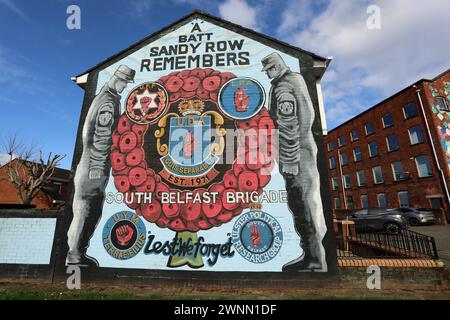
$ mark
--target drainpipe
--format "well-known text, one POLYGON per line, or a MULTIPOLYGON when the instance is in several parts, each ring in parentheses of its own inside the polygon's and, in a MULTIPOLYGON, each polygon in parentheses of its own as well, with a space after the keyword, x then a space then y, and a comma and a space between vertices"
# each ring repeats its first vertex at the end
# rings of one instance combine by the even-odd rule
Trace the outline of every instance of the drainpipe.
POLYGON ((322 135, 325 136, 326 136, 328 132, 326 120, 325 112, 323 95, 321 86, 320 79, 318 80, 316 80, 316 86, 318 99, 319 105, 320 116, 322 127, 322 135))
POLYGON ((426 115, 425 110, 421 96, 421 89, 416 86, 418 85, 413 85, 413 88, 415 88, 417 96, 418 97, 422 113, 423 116, 425 121, 428 137, 431 143, 434 159, 437 165, 438 170, 440 173, 442 182, 443 182, 444 187, 446 195, 447 202, 450 207, 450 196, 448 187, 444 172, 440 165, 439 159, 438 159, 436 150, 432 137, 429 124, 426 115))
POLYGON ((341 180, 342 189, 343 193, 344 203, 345 209, 348 209, 346 195, 345 187, 345 183, 342 171, 341 160, 341 154, 339 148, 338 151, 338 159, 339 169, 339 173, 341 180))

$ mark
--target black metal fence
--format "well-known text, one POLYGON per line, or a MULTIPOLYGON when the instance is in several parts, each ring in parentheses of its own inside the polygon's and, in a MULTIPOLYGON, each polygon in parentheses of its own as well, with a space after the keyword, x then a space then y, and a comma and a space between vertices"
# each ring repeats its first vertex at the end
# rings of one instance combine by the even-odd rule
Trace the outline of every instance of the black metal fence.
POLYGON ((398 234, 376 233, 354 233, 347 236, 338 235, 337 239, 338 257, 343 258, 355 257, 366 258, 393 258, 416 259, 439 259, 434 238, 429 236, 425 235, 409 230, 400 230, 398 234))

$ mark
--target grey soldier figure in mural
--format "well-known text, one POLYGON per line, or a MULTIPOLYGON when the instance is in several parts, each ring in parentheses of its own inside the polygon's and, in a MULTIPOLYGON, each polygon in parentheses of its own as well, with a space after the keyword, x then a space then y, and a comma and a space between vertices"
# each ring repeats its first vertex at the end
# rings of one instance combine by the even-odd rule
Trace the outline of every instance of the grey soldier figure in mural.
POLYGON ((91 104, 84 122, 82 134, 82 154, 75 173, 74 180, 73 218, 68 231, 68 245, 69 249, 65 263, 69 265, 92 266, 98 266, 97 261, 91 257, 87 256, 86 252, 90 239, 101 216, 106 187, 108 182, 111 168, 110 157, 110 152, 112 141, 112 133, 117 126, 120 112, 120 95, 129 83, 134 83, 135 70, 121 64, 107 83, 102 88, 91 104))
POLYGON ((322 241, 326 232, 326 226, 323 211, 320 192, 320 177, 317 167, 317 146, 312 131, 312 125, 315 117, 315 113, 305 80, 301 74, 292 72, 278 53, 275 52, 262 59, 263 71, 267 73, 272 85, 269 94, 269 112, 274 121, 278 131, 279 164, 280 172, 284 178, 288 195, 288 205, 293 215, 296 230, 300 237, 303 254, 298 258, 283 266, 283 272, 298 271, 327 271, 325 252, 322 241))

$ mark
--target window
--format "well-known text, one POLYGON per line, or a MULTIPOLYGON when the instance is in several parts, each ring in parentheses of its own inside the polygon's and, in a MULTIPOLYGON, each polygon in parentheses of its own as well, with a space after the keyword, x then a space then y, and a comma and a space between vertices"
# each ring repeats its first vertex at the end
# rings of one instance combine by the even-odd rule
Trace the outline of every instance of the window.
POLYGON ((382 119, 383 123, 383 127, 385 128, 389 127, 393 125, 393 118, 391 113, 389 113, 385 115, 384 116, 382 119))
POLYGON ((352 196, 348 196, 346 197, 347 207, 349 209, 354 209, 354 205, 352 196))
POLYGON ((381 166, 377 166, 372 168, 374 180, 375 185, 376 184, 380 184, 384 182, 382 172, 381 166))
POLYGON ((361 195, 360 199, 361 201, 361 208, 366 209, 364 208, 368 208, 368 196, 366 195, 361 195))
POLYGON ((424 139, 423 132, 420 125, 416 125, 408 129, 411 145, 419 144, 424 142, 424 139))
POLYGON ((342 153, 341 156, 341 162, 342 166, 343 166, 347 165, 349 161, 348 154, 346 153, 342 153))
POLYGON ((365 124, 365 127, 366 135, 370 135, 374 133, 374 127, 372 122, 369 122, 365 124))
POLYGON ((416 116, 417 114, 417 109, 415 104, 413 103, 409 103, 403 107, 404 117, 406 119, 408 119, 416 116))
POLYGON ((368 143, 370 157, 374 157, 378 155, 378 151, 377 144, 375 141, 368 143))
POLYGON ((398 192, 399 203, 399 207, 410 207, 410 204, 408 191, 400 191, 402 192, 398 192))
POLYGON ((328 141, 328 150, 329 152, 334 150, 334 144, 331 140, 329 143, 328 141))
POLYGON ((56 181, 53 182, 54 188, 55 189, 57 193, 62 193, 62 182, 54 182, 56 181))
POLYGON ((396 161, 391 164, 393 175, 395 181, 401 181, 406 179, 406 176, 403 169, 402 162, 400 161, 396 161))
POLYGON ((332 189, 334 190, 338 190, 338 178, 336 177, 332 177, 332 189))
POLYGON ((341 147, 345 145, 345 138, 344 136, 340 136, 338 139, 338 146, 341 147))
POLYGON ((363 170, 359 170, 361 171, 357 171, 357 174, 358 186, 366 186, 366 184, 365 171, 363 170))
POLYGON ((387 208, 387 198, 385 193, 379 193, 381 194, 377 194, 377 196, 378 204, 379 208, 387 208))
POLYGON ((422 155, 415 158, 419 178, 420 177, 427 177, 432 176, 432 172, 431 167, 428 156, 426 155, 422 155))
POLYGON ((356 130, 352 130, 350 134, 352 143, 354 141, 360 140, 359 139, 359 135, 357 131, 356 130))
POLYGON ((354 157, 354 161, 357 162, 362 160, 362 154, 361 149, 360 147, 356 147, 355 149, 354 147, 353 153, 354 157))
POLYGON ((448 108, 445 98, 441 97, 435 97, 434 99, 434 103, 437 108, 442 111, 449 111, 448 108))
POLYGON ((335 157, 330 157, 329 161, 329 165, 330 169, 335 169, 336 167, 336 161, 335 157))
POLYGON ((340 209, 341 207, 340 199, 341 198, 338 197, 334 198, 334 205, 335 209, 340 209))
POLYGON ((392 135, 388 135, 386 138, 388 150, 390 152, 394 151, 399 149, 399 146, 397 136, 394 134, 390 134, 392 135))
POLYGON ((344 179, 344 183, 345 189, 347 189, 351 188, 352 184, 351 186, 351 179, 350 174, 345 174, 343 175, 344 179))
POLYGON ((444 199, 440 198, 430 198, 431 208, 437 209, 444 208, 443 202, 442 200, 444 199))

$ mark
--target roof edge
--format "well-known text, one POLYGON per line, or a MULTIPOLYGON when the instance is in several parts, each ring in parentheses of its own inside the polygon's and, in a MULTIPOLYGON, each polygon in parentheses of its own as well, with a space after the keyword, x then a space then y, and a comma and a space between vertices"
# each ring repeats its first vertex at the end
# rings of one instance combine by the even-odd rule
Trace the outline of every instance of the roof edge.
POLYGON ((347 120, 338 126, 330 130, 329 130, 328 134, 329 134, 347 124, 357 118, 369 112, 383 104, 393 98, 405 92, 415 85, 417 85, 423 82, 430 82, 431 80, 426 79, 422 79, 404 88, 388 97, 369 108, 358 114, 347 120))
POLYGON ((325 58, 314 53, 292 45, 283 41, 276 39, 272 37, 248 28, 242 26, 224 19, 215 16, 197 9, 194 9, 192 12, 184 16, 172 23, 154 32, 117 53, 105 59, 94 66, 81 73, 73 78, 77 78, 85 75, 107 63, 111 60, 135 48, 144 42, 150 39, 158 34, 163 32, 183 22, 184 21, 196 16, 204 17, 222 24, 227 24, 231 26, 239 28, 258 37, 264 38, 268 40, 297 51, 311 55, 314 59, 327 62, 329 58, 325 58))
POLYGON ((386 98, 385 99, 362 112, 349 119, 338 126, 329 131, 328 134, 329 134, 347 124, 355 119, 360 116, 367 113, 367 112, 371 111, 389 100, 405 92, 415 86, 423 82, 433 82, 450 72, 450 68, 431 79, 423 78, 411 84, 397 92, 386 98))
POLYGON ((450 72, 450 68, 441 73, 437 76, 431 80, 427 80, 429 81, 433 81, 433 82, 437 80, 445 75, 450 72))

